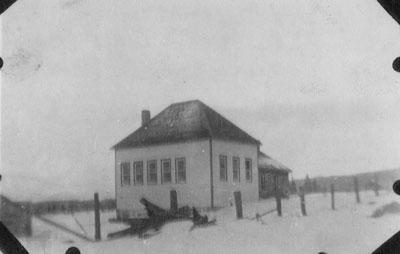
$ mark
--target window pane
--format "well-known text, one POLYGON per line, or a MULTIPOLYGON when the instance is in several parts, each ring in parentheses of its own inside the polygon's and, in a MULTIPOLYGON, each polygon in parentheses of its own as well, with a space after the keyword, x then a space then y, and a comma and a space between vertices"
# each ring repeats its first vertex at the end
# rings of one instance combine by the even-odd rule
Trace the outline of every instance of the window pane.
POLYGON ((185 182, 186 180, 186 172, 184 171, 182 172, 178 172, 178 182, 185 182))
POLYGON ((240 181, 240 162, 239 158, 235 157, 233 159, 233 180, 236 181, 240 181))
POLYGON ((178 171, 181 171, 185 169, 185 161, 183 159, 179 159, 178 162, 178 171))
POLYGON ((252 180, 252 163, 251 159, 247 159, 245 160, 246 174, 246 181, 247 181, 251 182, 252 180))
POLYGON ((176 159, 176 181, 179 183, 186 182, 186 170, 185 159, 183 158, 178 158, 180 159, 176 159))
POLYGON ((121 165, 121 185, 123 186, 130 185, 130 164, 128 163, 124 163, 122 164, 121 165))
POLYGON ((148 183, 151 184, 157 184, 157 165, 156 161, 149 161, 148 164, 148 183))
POLYGON ((138 185, 143 185, 143 175, 137 175, 136 182, 138 185))
POLYGON ((137 162, 134 164, 135 168, 135 184, 138 185, 143 185, 143 162, 137 162))
POLYGON ((227 181, 227 157, 225 156, 220 156, 220 180, 223 181, 227 181))
POLYGON ((171 165, 170 160, 163 160, 162 163, 162 182, 165 183, 171 183, 171 165))
POLYGON ((251 171, 247 170, 246 173, 246 179, 247 181, 251 181, 251 171))
POLYGON ((246 159, 246 164, 245 162, 246 166, 246 170, 250 169, 251 167, 251 163, 249 159, 246 159))

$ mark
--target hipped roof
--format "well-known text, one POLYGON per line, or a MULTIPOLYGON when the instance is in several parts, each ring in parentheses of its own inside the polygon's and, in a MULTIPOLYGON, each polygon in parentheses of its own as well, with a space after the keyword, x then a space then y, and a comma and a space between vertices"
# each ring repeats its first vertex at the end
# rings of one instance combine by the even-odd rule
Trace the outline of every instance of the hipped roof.
POLYGON ((270 157, 264 153, 260 151, 258 155, 258 168, 261 170, 279 173, 290 173, 293 171, 291 170, 282 164, 275 160, 270 157))
POLYGON ((217 139, 255 144, 259 145, 261 143, 218 113, 200 101, 198 100, 184 102, 172 104, 157 115, 146 125, 142 126, 112 147, 113 149, 120 148, 125 148, 170 143, 174 143, 192 140, 197 140, 211 137, 217 139))

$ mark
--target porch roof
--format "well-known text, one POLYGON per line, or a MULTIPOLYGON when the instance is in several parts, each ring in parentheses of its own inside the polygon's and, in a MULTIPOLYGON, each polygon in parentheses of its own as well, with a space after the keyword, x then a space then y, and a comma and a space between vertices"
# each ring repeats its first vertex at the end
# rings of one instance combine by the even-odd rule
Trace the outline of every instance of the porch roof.
POLYGON ((258 155, 258 169, 265 172, 278 173, 283 174, 287 174, 292 172, 292 170, 288 168, 279 162, 273 159, 264 153, 260 151, 258 155))

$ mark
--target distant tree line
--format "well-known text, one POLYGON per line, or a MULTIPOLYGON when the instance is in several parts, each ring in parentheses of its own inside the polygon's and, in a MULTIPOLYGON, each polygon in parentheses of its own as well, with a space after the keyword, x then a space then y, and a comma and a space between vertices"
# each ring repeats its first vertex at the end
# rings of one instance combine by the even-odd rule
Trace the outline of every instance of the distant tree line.
MULTIPOLYGON (((94 210, 94 201, 92 200, 78 201, 80 200, 70 200, 66 201, 48 201, 33 203, 31 207, 33 214, 41 215, 44 214, 67 213, 71 213, 85 211, 89 211, 94 210)), ((100 202, 100 207, 101 211, 112 210, 116 208, 116 204, 114 199, 105 199, 100 202)))
POLYGON ((307 174, 305 179, 303 180, 296 180, 292 179, 290 185, 290 192, 293 194, 298 192, 299 191, 299 187, 304 187, 304 191, 307 193, 318 192, 324 191, 324 187, 319 184, 316 178, 312 179, 311 180, 308 174, 307 174))
POLYGON ((308 174, 304 179, 292 180, 291 187, 292 192, 296 192, 298 187, 303 186, 306 193, 321 192, 325 192, 329 191, 330 185, 333 184, 335 185, 335 190, 342 192, 350 192, 354 191, 354 177, 358 177, 357 178, 359 185, 360 190, 369 190, 373 191, 378 195, 378 191, 382 189, 391 190, 395 180, 400 179, 400 169, 395 169, 391 170, 387 170, 366 173, 362 173, 354 175, 330 176, 326 177, 320 177, 310 178, 308 174))
POLYGON ((306 193, 319 192, 322 190, 319 184, 318 183, 316 178, 312 179, 310 179, 308 173, 304 181, 304 189, 306 193))

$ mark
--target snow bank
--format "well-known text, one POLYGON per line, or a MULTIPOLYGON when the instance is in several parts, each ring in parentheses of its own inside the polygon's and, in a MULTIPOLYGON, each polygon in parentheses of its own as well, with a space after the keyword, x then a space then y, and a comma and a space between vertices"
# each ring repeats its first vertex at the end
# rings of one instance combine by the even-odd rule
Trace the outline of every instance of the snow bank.
MULTIPOLYGON (((193 253, 222 253, 316 253, 323 251, 327 253, 370 253, 386 240, 400 229, 400 221, 397 216, 392 214, 376 219, 369 217, 375 209, 386 204, 400 199, 392 193, 383 193, 378 198, 371 192, 361 192, 362 204, 356 204, 354 193, 336 193, 336 211, 331 211, 330 206, 330 196, 321 194, 306 195, 307 217, 301 216, 299 199, 296 195, 287 200, 282 200, 283 217, 278 217, 275 211, 262 217, 263 223, 252 220, 256 213, 261 213, 275 208, 275 200, 268 200, 250 204, 244 204, 244 220, 235 220, 235 207, 230 207, 214 212, 207 213, 210 219, 217 218, 217 225, 189 230, 192 225, 190 221, 175 222, 166 224, 159 233, 149 238, 127 237, 115 240, 105 240, 106 234, 125 228, 127 225, 109 223, 108 219, 116 215, 113 213, 101 214, 102 226, 102 242, 88 242, 63 232, 40 221, 33 220, 34 236, 31 238, 21 238, 22 242, 31 253, 64 253, 69 246, 76 246, 84 253, 193 253)), ((89 237, 94 237, 94 213, 75 213, 75 217, 84 229, 89 237)), ((52 215, 54 220, 70 226, 79 231, 80 229, 72 215, 52 215)))

